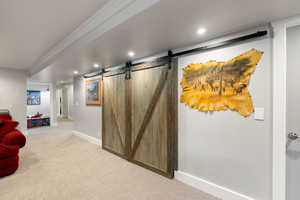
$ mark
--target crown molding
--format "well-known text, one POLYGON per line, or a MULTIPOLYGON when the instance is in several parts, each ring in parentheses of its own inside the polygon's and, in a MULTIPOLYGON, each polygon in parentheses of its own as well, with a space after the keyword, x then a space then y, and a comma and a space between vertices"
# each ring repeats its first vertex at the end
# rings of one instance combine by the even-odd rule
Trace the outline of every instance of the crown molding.
POLYGON ((96 39, 108 31, 128 20, 130 18, 159 2, 161 0, 151 0, 153 1, 145 0, 111 0, 107 3, 92 16, 79 26, 63 40, 51 48, 47 53, 42 56, 35 62, 30 70, 30 74, 32 75, 42 70, 50 64, 56 59, 64 53, 72 49, 78 48, 82 45, 92 41, 96 39))

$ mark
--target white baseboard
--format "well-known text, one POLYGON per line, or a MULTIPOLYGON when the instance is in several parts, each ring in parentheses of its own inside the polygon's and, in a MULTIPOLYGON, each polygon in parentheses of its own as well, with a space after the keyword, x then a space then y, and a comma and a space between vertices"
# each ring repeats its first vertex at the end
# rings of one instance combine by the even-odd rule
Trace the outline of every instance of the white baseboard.
POLYGON ((72 130, 73 134, 83 139, 88 141, 89 142, 93 144, 100 145, 101 147, 102 143, 101 140, 96 138, 80 132, 73 130, 73 132, 72 130))
POLYGON ((57 127, 58 125, 58 123, 52 123, 50 127, 57 127))
POLYGON ((194 176, 184 172, 179 171, 175 171, 175 179, 176 179, 184 183, 194 187, 202 191, 222 199, 223 200, 255 200, 255 199, 231 190, 227 188, 217 185, 213 183, 194 176))

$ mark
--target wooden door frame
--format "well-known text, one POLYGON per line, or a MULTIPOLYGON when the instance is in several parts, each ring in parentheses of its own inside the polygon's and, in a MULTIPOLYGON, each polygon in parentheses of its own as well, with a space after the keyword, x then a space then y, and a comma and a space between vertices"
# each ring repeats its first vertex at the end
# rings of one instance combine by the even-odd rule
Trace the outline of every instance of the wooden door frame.
MULTIPOLYGON (((105 148, 104 142, 106 133, 104 117, 102 117, 102 126, 103 130, 102 139, 102 148, 133 163, 167 177, 172 179, 174 176, 174 172, 177 168, 178 164, 178 152, 177 148, 178 128, 178 112, 177 103, 178 99, 177 90, 177 84, 178 78, 177 73, 177 59, 162 58, 154 61, 148 62, 138 65, 132 67, 128 67, 125 71, 123 70, 108 73, 102 76, 107 77, 128 73, 130 78, 130 73, 132 73, 143 70, 146 70, 159 67, 168 67, 168 76, 166 81, 164 87, 167 87, 167 104, 167 108, 170 112, 167 112, 168 129, 167 136, 168 140, 167 149, 168 158, 167 163, 167 173, 164 172, 156 168, 147 165, 141 162, 135 160, 130 156, 132 151, 132 146, 131 142, 132 138, 132 92, 132 80, 129 78, 125 80, 125 99, 124 99, 126 107, 125 111, 126 119, 129 121, 126 123, 125 150, 125 156, 118 153, 114 152, 109 149, 105 148)), ((104 116, 105 107, 103 103, 102 116, 104 116)), ((106 95, 103 90, 103 102, 106 95)), ((103 81, 103 89, 105 86, 105 82, 103 81)))

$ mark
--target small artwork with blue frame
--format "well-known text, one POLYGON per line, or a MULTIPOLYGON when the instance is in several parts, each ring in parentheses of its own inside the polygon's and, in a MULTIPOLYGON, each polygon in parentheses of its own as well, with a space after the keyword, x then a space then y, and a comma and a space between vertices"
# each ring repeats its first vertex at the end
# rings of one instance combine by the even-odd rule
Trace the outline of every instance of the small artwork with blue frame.
POLYGON ((27 105, 40 105, 41 103, 41 92, 36 90, 27 90, 27 105))

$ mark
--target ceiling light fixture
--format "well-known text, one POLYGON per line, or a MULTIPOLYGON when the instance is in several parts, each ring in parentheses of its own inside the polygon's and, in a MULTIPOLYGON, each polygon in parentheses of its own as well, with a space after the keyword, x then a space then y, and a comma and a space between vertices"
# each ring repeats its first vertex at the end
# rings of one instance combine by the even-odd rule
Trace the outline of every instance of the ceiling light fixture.
POLYGON ((204 35, 202 34, 206 33, 206 29, 204 28, 199 28, 197 31, 198 36, 199 35, 204 35))
POLYGON ((136 55, 135 54, 133 51, 129 51, 128 54, 128 56, 132 57, 136 55))
POLYGON ((79 72, 77 70, 72 73, 77 74, 79 73, 79 72))
POLYGON ((94 64, 93 65, 94 68, 99 68, 99 64, 96 63, 94 64))

